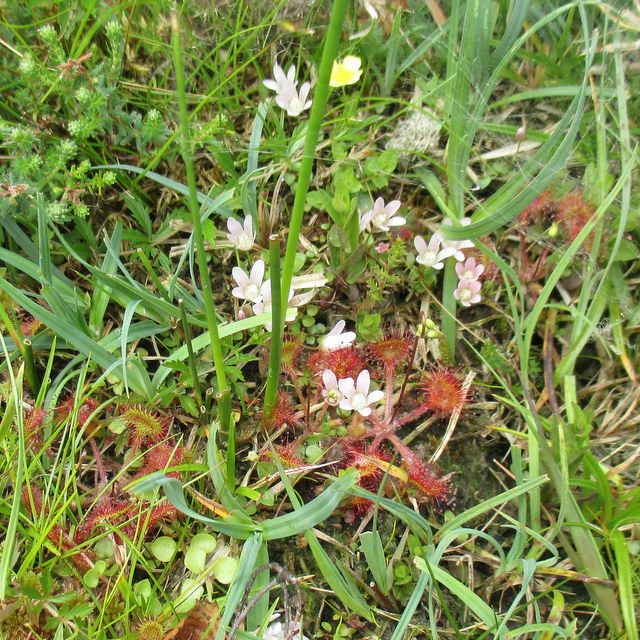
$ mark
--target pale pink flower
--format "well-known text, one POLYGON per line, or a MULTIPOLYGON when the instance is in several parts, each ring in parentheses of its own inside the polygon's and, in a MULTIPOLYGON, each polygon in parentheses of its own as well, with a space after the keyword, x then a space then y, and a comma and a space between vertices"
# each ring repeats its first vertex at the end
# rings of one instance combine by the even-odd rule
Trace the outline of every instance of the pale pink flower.
POLYGON ((229 232, 227 235, 228 240, 238 249, 246 251, 252 249, 255 241, 256 234, 253 228, 253 224, 251 216, 246 216, 242 226, 235 218, 231 217, 227 218, 227 225, 229 232))
MULTIPOLYGON (((271 289, 271 282, 268 278, 262 285, 260 292, 260 299, 254 304, 252 308, 255 315, 258 315, 266 313, 270 314, 272 310, 271 289)), ((297 314, 295 309, 287 309, 286 321, 289 322, 294 321, 297 314)), ((265 323, 265 327, 268 331, 272 331, 272 323, 270 320, 265 323)), ((293 292, 290 288, 288 298, 289 302, 293 296, 293 292)))
POLYGON ((454 254, 455 249, 440 249, 441 239, 439 232, 435 232, 428 243, 420 236, 414 237, 414 245, 418 253, 416 261, 421 264, 439 270, 445 266, 442 260, 454 254))
POLYGON ((359 375, 355 384, 353 378, 342 379, 338 381, 338 386, 344 397, 339 403, 339 407, 344 410, 349 411, 355 410, 363 416, 369 416, 372 411, 369 405, 379 401, 384 397, 383 391, 377 390, 369 392, 370 382, 370 373, 365 369, 359 375))
POLYGON ((478 280, 480 276, 484 272, 485 268, 483 264, 478 264, 475 259, 472 257, 467 259, 464 263, 458 262, 455 266, 456 272, 460 280, 473 281, 478 280))
POLYGON ((337 406, 342 400, 344 396, 343 395, 339 388, 338 381, 333 371, 328 369, 323 372, 322 377, 324 385, 324 389, 322 393, 325 402, 331 406, 337 406))
POLYGON ((386 242, 381 242, 373 248, 380 254, 384 254, 388 251, 390 247, 390 243, 386 242))
POLYGON ((329 333, 320 340, 320 349, 324 351, 331 351, 349 346, 356 340, 356 334, 353 332, 342 332, 346 324, 344 320, 340 320, 329 333))
MULTIPOLYGON (((464 253, 460 250, 468 248, 473 248, 475 244, 470 240, 462 240, 456 241, 448 240, 443 237, 442 236, 441 241, 443 248, 448 249, 453 249, 454 251, 452 254, 456 260, 461 261, 465 260, 464 253)), ((471 224, 471 218, 465 217, 459 221, 462 226, 467 226, 471 224)), ((453 222, 448 218, 442 223, 448 226, 453 226, 453 222)))
POLYGON ((390 226, 400 226, 406 223, 406 219, 400 216, 394 216, 403 204, 398 200, 394 200, 385 205, 383 198, 379 197, 375 201, 373 209, 366 212, 360 216, 360 230, 367 230, 370 224, 383 231, 389 231, 390 226))
POLYGON ((307 99, 311 86, 309 82, 303 83, 298 93, 296 80, 295 79, 296 71, 295 66, 291 65, 288 70, 286 75, 281 67, 276 63, 273 68, 274 80, 268 79, 263 81, 264 86, 276 92, 276 103, 282 108, 291 116, 297 116, 312 105, 312 101, 307 99))
POLYGON ((480 302, 481 296, 479 292, 482 286, 481 282, 477 280, 473 281, 465 280, 460 280, 457 288, 454 292, 454 297, 464 306, 468 306, 480 302))
POLYGON ((263 260, 257 260, 253 266, 249 276, 244 270, 239 267, 232 268, 232 275, 238 286, 232 290, 232 295, 241 299, 245 299, 254 302, 258 302, 262 299, 261 288, 265 270, 265 264, 263 260))

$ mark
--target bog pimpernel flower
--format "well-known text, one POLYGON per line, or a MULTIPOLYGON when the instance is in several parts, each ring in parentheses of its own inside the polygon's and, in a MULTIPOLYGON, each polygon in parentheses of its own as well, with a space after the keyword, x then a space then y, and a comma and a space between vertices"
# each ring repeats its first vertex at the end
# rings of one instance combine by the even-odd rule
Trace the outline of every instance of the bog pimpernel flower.
POLYGON ((477 280, 473 281, 465 280, 460 280, 458 286, 454 292, 454 297, 464 306, 468 306, 480 302, 481 298, 479 292, 482 286, 481 282, 477 280))
MULTIPOLYGON (((260 289, 260 295, 258 301, 254 304, 252 308, 255 315, 259 315, 265 313, 271 313, 272 308, 271 293, 271 280, 267 279, 262 285, 260 289)), ((295 320, 296 314, 296 309, 287 309, 287 312, 285 320, 288 322, 295 320)), ((265 322, 265 327, 268 331, 272 331, 272 322, 270 321, 265 322)), ((290 288, 289 292, 288 301, 291 301, 293 296, 293 292, 290 288)))
POLYGON ((264 86, 276 92, 276 103, 282 108, 291 116, 297 116, 312 105, 312 101, 307 99, 311 86, 309 82, 302 83, 298 93, 297 86, 297 82, 295 81, 296 69, 294 65, 290 66, 286 75, 281 67, 276 63, 273 68, 274 79, 268 79, 263 81, 264 86))
POLYGON ((227 225, 229 232, 227 235, 228 240, 238 249, 246 251, 252 249, 255 241, 256 234, 253 228, 253 222, 251 216, 246 216, 242 226, 235 218, 229 217, 227 221, 227 225))
POLYGON ((344 396, 339 387, 337 379, 333 371, 328 369, 323 372, 322 377, 325 389, 322 392, 324 400, 329 406, 338 406, 344 396))
POLYGON ((447 249, 440 249, 441 240, 441 236, 437 231, 431 238, 428 244, 421 236, 414 237, 414 245, 418 253, 416 261, 421 264, 439 270, 444 267, 443 260, 453 254, 455 250, 451 248, 447 249))
POLYGON ((379 229, 387 232, 391 226, 400 226, 406 223, 406 219, 400 216, 394 216, 403 204, 398 200, 394 200, 385 205, 383 198, 379 197, 375 201, 373 209, 369 210, 360 216, 360 229, 365 230, 372 224, 379 229))
POLYGON ((244 270, 239 267, 232 268, 232 275, 238 286, 232 290, 232 295, 241 299, 245 299, 254 302, 258 302, 261 298, 261 288, 265 270, 265 264, 263 260, 257 260, 253 266, 249 276, 244 270))
MULTIPOLYGON (((467 239, 456 241, 448 240, 441 236, 441 243, 444 249, 452 249, 454 250, 452 254, 456 260, 461 261, 465 260, 465 256, 461 249, 472 248, 474 247, 473 241, 467 239)), ((462 226, 467 226, 471 224, 471 218, 465 217, 459 221, 462 226)), ((448 218, 442 223, 448 226, 453 226, 453 222, 448 218)))
POLYGON ((369 392, 370 382, 370 376, 369 371, 365 369, 359 374, 355 385, 353 378, 342 379, 337 382, 340 390, 344 396, 338 405, 341 409, 349 411, 357 411, 363 416, 369 416, 372 411, 369 405, 379 401, 384 397, 383 391, 377 390, 369 392))
POLYGON ((362 74, 361 63, 361 59, 354 56, 346 56, 342 61, 334 60, 329 83, 330 87, 340 87, 356 83, 360 78, 362 74))
POLYGON ((455 266, 456 272, 460 280, 465 280, 470 282, 478 280, 484 271, 485 269, 484 264, 478 264, 474 258, 470 257, 464 262, 458 262, 455 266))
POLYGON ((320 340, 320 349, 324 351, 330 351, 343 348, 351 345, 356 340, 356 334, 353 332, 342 332, 346 324, 344 320, 340 320, 328 334, 320 340))

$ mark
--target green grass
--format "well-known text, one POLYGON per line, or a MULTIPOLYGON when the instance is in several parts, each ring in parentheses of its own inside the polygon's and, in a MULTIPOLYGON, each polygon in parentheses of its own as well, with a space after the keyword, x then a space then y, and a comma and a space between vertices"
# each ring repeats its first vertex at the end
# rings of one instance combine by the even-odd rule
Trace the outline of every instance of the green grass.
POLYGON ((434 2, 282 1, 142 6, 127 0, 120 3, 30 3, 7 7, 0 23, 3 151, 0 157, 0 444, 4 455, 0 471, 0 636, 66 639, 161 638, 185 619, 205 633, 216 605, 219 616, 208 638, 218 638, 243 619, 237 638, 255 638, 275 611, 298 618, 307 638, 638 638, 640 501, 636 435, 638 311, 637 79, 625 62, 635 38, 631 14, 600 2, 443 2, 444 24, 434 2), (453 296, 459 281, 452 256, 441 271, 417 263, 412 237, 430 238, 446 218, 473 222, 443 231, 446 240, 474 239, 474 257, 485 264, 481 302, 465 307, 453 296), (363 366, 394 408, 364 417, 322 401, 326 367, 355 379, 363 366), (263 84, 277 63, 311 84, 312 108, 290 117, 263 84), (254 314, 253 303, 231 296, 233 266, 247 271, 264 259, 274 312, 254 314), (361 228, 360 217, 379 198, 401 201, 402 228, 361 228), (355 351, 321 352, 322 338, 341 320, 358 333, 355 351), (350 55, 361 57, 363 74, 353 85, 329 87, 333 62, 350 55), (228 242, 226 220, 251 217, 257 236, 251 251, 236 249, 228 242), (287 595, 288 574, 299 579, 302 603, 287 595), (300 279, 315 280, 313 296, 300 279))

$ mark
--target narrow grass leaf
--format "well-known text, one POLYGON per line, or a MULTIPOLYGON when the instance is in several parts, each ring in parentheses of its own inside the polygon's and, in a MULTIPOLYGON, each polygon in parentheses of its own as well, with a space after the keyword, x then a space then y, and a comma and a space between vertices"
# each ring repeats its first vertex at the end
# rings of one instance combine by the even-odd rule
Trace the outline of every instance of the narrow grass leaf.
POLYGON ((360 534, 360 542, 369 568, 377 585, 383 593, 388 594, 390 587, 382 542, 378 531, 367 531, 360 534))
POLYGON ((427 573, 431 572, 436 580, 445 587, 466 606, 470 609, 473 614, 486 625, 489 630, 495 629, 499 621, 493 609, 473 591, 461 582, 439 567, 430 563, 428 567, 425 558, 417 557, 413 560, 416 566, 420 571, 427 573))
POLYGON ((219 520, 206 517, 190 508, 186 502, 182 485, 177 479, 168 477, 160 472, 155 472, 130 487, 133 492, 140 493, 145 493, 157 488, 162 488, 169 502, 184 514, 209 526, 215 531, 239 540, 245 540, 259 530, 258 525, 233 521, 236 514, 232 514, 229 519, 219 520))
MULTIPOLYGON (((122 164, 112 164, 110 165, 101 165, 93 166, 92 169, 105 169, 130 171, 139 174, 144 174, 145 177, 150 179, 185 196, 189 195, 189 188, 184 184, 151 171, 146 170, 132 165, 122 164)), ((214 211, 226 218, 232 216, 233 212, 223 204, 222 197, 223 194, 214 198, 197 191, 196 196, 199 203, 206 206, 209 212, 214 211)), ((230 199, 230 195, 226 199, 230 199)))
POLYGON ((308 529, 312 528, 326 519, 334 512, 347 491, 353 487, 357 480, 357 473, 353 472, 348 472, 325 488, 320 495, 301 507, 295 509, 291 512, 263 522, 261 526, 265 540, 272 540, 297 535, 308 529))

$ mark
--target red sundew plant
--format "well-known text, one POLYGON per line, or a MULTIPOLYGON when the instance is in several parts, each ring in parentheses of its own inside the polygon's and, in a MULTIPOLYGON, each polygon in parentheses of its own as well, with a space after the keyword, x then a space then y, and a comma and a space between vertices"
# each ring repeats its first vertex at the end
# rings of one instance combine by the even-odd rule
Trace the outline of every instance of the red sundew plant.
POLYGON ((469 398, 469 393, 464 383, 464 378, 460 375, 459 370, 448 367, 432 368, 426 375, 420 385, 420 389, 424 392, 425 398, 423 407, 427 410, 442 416, 449 416, 462 410, 469 398))
MULTIPOLYGON (((385 475, 388 480, 387 496, 394 486, 397 493, 408 495, 419 502, 444 503, 451 492, 450 479, 441 477, 435 468, 404 443, 398 433, 399 429, 426 414, 442 418, 459 415, 470 399, 469 385, 457 369, 435 366, 423 375, 420 384, 406 393, 418 393, 419 401, 416 409, 404 413, 398 410, 399 398, 393 393, 400 388, 404 394, 411 369, 416 338, 407 332, 388 330, 380 340, 356 346, 354 333, 342 334, 343 325, 339 331, 333 330, 332 341, 322 338, 323 349, 311 353, 306 362, 311 382, 300 399, 306 420, 296 423, 290 418, 287 423, 303 430, 295 440, 277 451, 294 465, 300 464, 305 441, 318 442, 319 434, 326 433, 334 440, 340 468, 354 467, 359 475, 358 486, 373 493, 378 492, 385 475), (394 451, 399 459, 392 463, 394 451)), ((363 515, 372 505, 369 500, 357 498, 346 507, 345 516, 350 522, 363 515)), ((287 404, 281 395, 279 407, 295 414, 295 409, 287 404)))
POLYGON ((120 415, 122 419, 126 424, 129 434, 129 444, 135 450, 145 447, 149 447, 162 441, 167 437, 173 418, 159 413, 139 405, 126 405, 120 409, 120 415))
MULTIPOLYGON (((586 201, 582 192, 575 190, 558 200, 555 204, 555 220, 564 232, 568 242, 573 241, 587 223, 593 216, 595 212, 595 207, 590 203, 586 201)), ((589 248, 588 242, 585 247, 589 248)))

